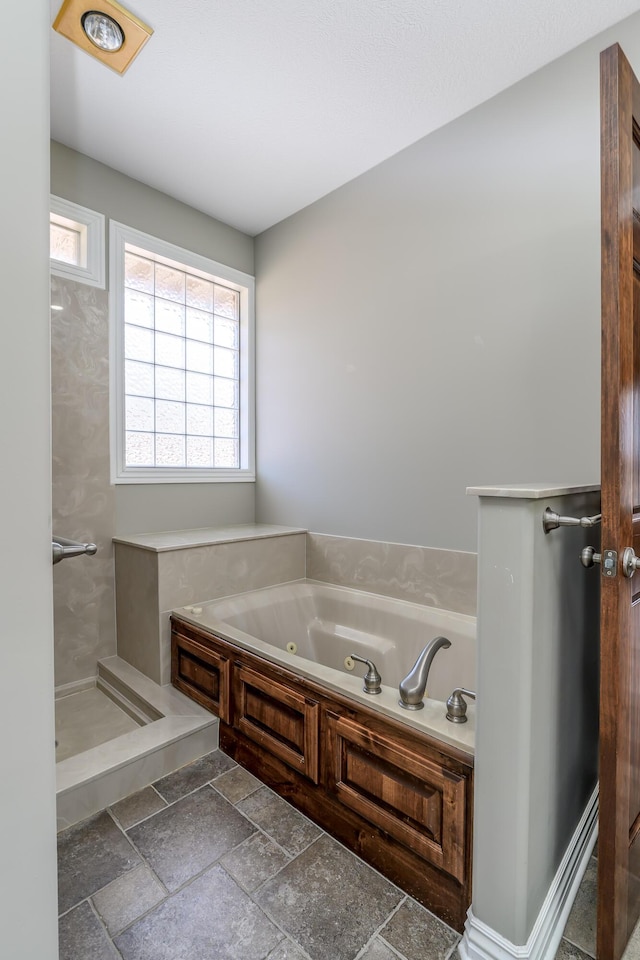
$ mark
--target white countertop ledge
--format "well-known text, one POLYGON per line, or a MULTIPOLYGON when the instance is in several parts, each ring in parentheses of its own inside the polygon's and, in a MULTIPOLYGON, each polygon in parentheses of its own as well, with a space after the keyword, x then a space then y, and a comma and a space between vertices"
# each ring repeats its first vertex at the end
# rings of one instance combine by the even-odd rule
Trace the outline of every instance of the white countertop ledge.
POLYGON ((130 535, 131 536, 120 535, 113 537, 113 542, 135 547, 157 553, 205 546, 306 533, 306 529, 279 525, 261 524, 250 523, 194 529, 130 535))
POLYGON ((497 486, 471 486, 466 489, 467 495, 473 495, 483 497, 513 498, 528 499, 543 499, 574 494, 580 494, 600 491, 600 484, 570 485, 546 482, 546 483, 513 484, 497 486))

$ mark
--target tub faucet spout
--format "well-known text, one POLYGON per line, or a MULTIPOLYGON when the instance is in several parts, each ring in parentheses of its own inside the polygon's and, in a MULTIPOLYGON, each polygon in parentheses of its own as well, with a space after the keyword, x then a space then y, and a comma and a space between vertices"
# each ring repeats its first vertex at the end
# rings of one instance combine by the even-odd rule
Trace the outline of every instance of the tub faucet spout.
POLYGON ((411 710, 418 710, 423 708, 423 702, 430 668, 436 653, 442 648, 448 648, 452 645, 449 640, 441 635, 430 641, 420 654, 411 670, 399 684, 400 704, 403 708, 411 710))

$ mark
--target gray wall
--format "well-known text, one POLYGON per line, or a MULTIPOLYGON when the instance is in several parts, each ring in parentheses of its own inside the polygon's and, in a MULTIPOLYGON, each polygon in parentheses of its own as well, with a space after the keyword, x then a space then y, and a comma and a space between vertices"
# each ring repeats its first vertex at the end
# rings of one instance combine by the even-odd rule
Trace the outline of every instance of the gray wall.
MULTIPOLYGON (((582 570, 577 558, 588 543, 599 547, 599 531, 574 528, 544 534, 541 519, 545 506, 563 515, 585 516, 597 512, 600 496, 598 491, 538 498, 481 496, 479 512, 477 708, 476 762, 474 796, 473 915, 514 944, 523 945, 528 941, 559 866, 596 785, 598 761, 599 570, 582 570)), ((532 956, 554 956, 534 950, 532 956)))
POLYGON ((0 280, 3 292, 0 361, 0 448, 2 452, 2 538, 11 551, 3 553, 0 589, 2 612, 2 669, 0 673, 0 725, 2 729, 2 790, 0 798, 0 921, 2 955, 17 960, 54 960, 58 957, 56 924, 54 723, 53 712, 53 642, 50 527, 51 469, 49 427, 50 386, 49 382, 48 239, 46 212, 48 204, 48 87, 49 5, 43 0, 10 6, 3 11, 3 27, 11 38, 0 60, 0 111, 3 137, 1 197, 5 236, 0 263, 0 280))
POLYGON ((638 14, 259 236, 256 241, 258 352, 258 457, 257 520, 304 525, 317 532, 460 549, 476 549, 476 503, 465 496, 466 485, 513 481, 594 482, 599 476, 599 51, 617 39, 640 70, 640 18, 638 14))
MULTIPOLYGON (((51 193, 98 211, 106 216, 250 274, 254 272, 252 238, 172 198, 60 144, 51 141, 51 193)), ((115 525, 111 532, 125 534, 206 526, 221 523, 251 522, 254 518, 254 483, 219 484, 198 484, 151 485, 121 484, 115 487, 115 525)), ((83 470, 80 462, 78 468, 79 496, 81 492, 83 470)), ((87 359, 97 365, 104 359, 94 354, 87 359)), ((91 537, 93 532, 87 529, 86 536, 91 537)))
POLYGON ((51 193, 103 213, 108 217, 249 274, 254 274, 253 239, 239 231, 173 198, 57 142, 51 141, 51 193))

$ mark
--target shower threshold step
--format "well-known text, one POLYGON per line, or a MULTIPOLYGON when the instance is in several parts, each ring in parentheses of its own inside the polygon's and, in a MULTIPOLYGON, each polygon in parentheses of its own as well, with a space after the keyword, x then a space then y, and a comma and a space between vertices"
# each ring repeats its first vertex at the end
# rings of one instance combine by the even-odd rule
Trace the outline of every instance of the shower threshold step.
POLYGON ((160 686, 117 656, 99 661, 96 685, 141 726, 97 746, 56 763, 57 829, 61 830, 84 819, 188 763, 216 749, 218 742, 218 719, 169 685, 160 686))

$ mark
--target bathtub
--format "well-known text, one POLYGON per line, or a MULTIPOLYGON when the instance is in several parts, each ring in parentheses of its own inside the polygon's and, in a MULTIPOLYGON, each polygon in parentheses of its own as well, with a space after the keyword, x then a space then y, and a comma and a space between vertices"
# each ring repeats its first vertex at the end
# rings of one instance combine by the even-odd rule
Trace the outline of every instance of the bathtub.
POLYGON ((305 579, 176 609, 174 614, 243 648, 312 680, 444 742, 473 754, 475 737, 475 704, 469 700, 467 724, 456 724, 446 720, 446 700, 456 686, 475 690, 475 617, 305 579), (424 709, 412 712, 399 706, 398 683, 407 674, 427 642, 441 634, 451 640, 451 648, 439 650, 431 666, 424 709), (378 695, 365 694, 361 685, 366 666, 357 663, 350 668, 344 663, 351 653, 374 661, 382 677, 382 692, 378 695))

